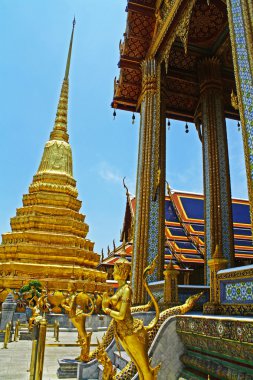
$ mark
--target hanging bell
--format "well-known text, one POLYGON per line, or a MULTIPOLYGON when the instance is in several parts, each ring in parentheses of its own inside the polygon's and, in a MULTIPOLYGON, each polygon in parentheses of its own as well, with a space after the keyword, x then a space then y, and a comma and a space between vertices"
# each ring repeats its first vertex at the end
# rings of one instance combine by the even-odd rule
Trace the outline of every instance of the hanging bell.
POLYGON ((170 128, 171 124, 169 119, 168 118, 167 127, 168 125, 168 130, 170 130, 170 128))
POLYGON ((132 119, 132 124, 136 123, 135 122, 135 116, 133 112, 132 119))
POLYGON ((116 114, 116 110, 114 108, 113 115, 113 120, 115 120, 116 114))
POLYGON ((238 120, 237 126, 239 133, 241 129, 241 127, 240 122, 238 120))
POLYGON ((186 122, 185 129, 185 133, 189 133, 189 127, 187 123, 186 122))

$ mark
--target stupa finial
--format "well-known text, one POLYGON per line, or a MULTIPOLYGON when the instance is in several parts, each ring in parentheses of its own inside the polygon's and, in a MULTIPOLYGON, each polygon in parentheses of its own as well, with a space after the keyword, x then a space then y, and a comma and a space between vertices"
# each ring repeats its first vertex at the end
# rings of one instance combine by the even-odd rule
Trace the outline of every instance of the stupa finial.
POLYGON ((72 48, 73 42, 74 30, 76 22, 74 16, 71 37, 69 47, 67 60, 64 78, 61 90, 60 98, 58 104, 56 116, 53 130, 50 135, 50 140, 58 140, 68 142, 69 137, 67 133, 67 123, 68 101, 68 81, 71 59, 72 48))
POLYGON ((65 73, 64 80, 68 80, 70 66, 71 60, 72 46, 73 42, 74 30, 76 22, 75 17, 75 15, 72 23, 73 27, 72 25, 72 30, 70 42, 68 54, 67 60, 65 73))

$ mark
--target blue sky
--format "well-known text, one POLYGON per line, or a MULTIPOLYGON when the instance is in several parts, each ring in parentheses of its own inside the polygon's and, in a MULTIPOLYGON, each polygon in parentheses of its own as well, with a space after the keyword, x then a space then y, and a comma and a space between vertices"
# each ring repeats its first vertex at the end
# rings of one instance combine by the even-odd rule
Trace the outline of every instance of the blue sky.
MULTIPOLYGON (((58 99, 64 72, 73 16, 77 20, 74 40, 70 73, 69 116, 68 130, 73 153, 74 175, 79 193, 79 199, 83 201, 82 210, 90 227, 90 231, 87 237, 96 242, 95 249, 98 253, 115 239, 117 244, 125 210, 125 193, 121 180, 125 176, 130 192, 135 193, 139 119, 132 126, 130 113, 117 111, 117 117, 114 121, 110 105, 113 93, 113 77, 118 74, 119 42, 124 32, 126 16, 125 9, 127 0, 0 0, 1 55, 0 66, 1 143, 0 156, 1 179, 0 186, 0 233, 10 231, 9 219, 15 215, 15 209, 22 206, 22 195, 27 192, 33 176, 38 168, 45 144, 53 126, 58 99)), ((202 192, 202 160, 201 145, 194 127, 190 124, 190 133, 184 133, 184 124, 171 120, 170 130, 167 134, 167 179, 172 188, 187 191, 202 192)), ((241 133, 237 131, 237 122, 228 121, 228 129, 232 190, 233 197, 247 198, 247 193, 241 133)))

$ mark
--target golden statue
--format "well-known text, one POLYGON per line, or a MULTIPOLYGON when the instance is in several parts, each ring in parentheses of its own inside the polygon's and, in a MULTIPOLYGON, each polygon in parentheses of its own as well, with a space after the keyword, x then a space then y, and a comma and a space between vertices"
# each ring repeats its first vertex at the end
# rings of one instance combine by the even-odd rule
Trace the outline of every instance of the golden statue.
POLYGON ((33 299, 32 298, 29 302, 29 309, 30 307, 32 311, 32 315, 29 319, 28 326, 29 331, 31 331, 33 328, 34 324, 40 320, 42 318, 39 306, 37 301, 35 304, 33 299))
MULTIPOLYGON (((151 321, 148 327, 149 328, 148 333, 149 342, 148 347, 149 348, 154 340, 160 328, 166 319, 171 316, 184 314, 192 309, 196 304, 199 299, 205 292, 202 292, 195 295, 190 296, 185 302, 184 304, 167 309, 160 313, 159 318, 157 323, 155 323, 157 316, 151 321)), ((136 374, 136 369, 133 361, 130 361, 122 370, 121 372, 117 374, 115 378, 120 379, 131 378, 136 374)))
MULTIPOLYGON (((111 343, 114 338, 115 333, 114 330, 114 323, 113 319, 112 319, 105 333, 102 338, 99 349, 101 350, 101 349, 105 350, 111 343)), ((131 307, 131 313, 144 312, 145 312, 149 311, 152 305, 152 300, 147 303, 148 304, 131 307)), ((98 352, 98 348, 97 346, 94 350, 90 353, 89 358, 90 361, 96 358, 97 358, 98 352)))
POLYGON ((29 325, 28 327, 30 331, 31 331, 35 323, 42 319, 42 315, 45 313, 50 311, 50 304, 48 303, 47 296, 47 290, 43 289, 38 299, 37 295, 33 296, 29 301, 29 307, 32 311, 32 315, 29 319, 29 325))
POLYGON ((94 293, 95 312, 97 314, 101 314, 102 310, 102 298, 100 294, 96 291, 94 293))
POLYGON ((76 286, 74 282, 69 282, 68 287, 69 292, 66 298, 62 301, 61 306, 66 310, 73 325, 77 328, 78 332, 78 342, 81 347, 81 355, 75 360, 85 361, 83 362, 89 361, 89 355, 91 336, 92 333, 87 333, 85 327, 86 317, 91 315, 94 310, 94 305, 93 300, 89 297, 90 302, 92 306, 89 312, 87 313, 84 312, 77 303, 77 298, 78 294, 76 291, 76 286))
POLYGON ((103 371, 102 380, 111 380, 116 374, 116 369, 113 365, 105 349, 98 339, 97 340, 98 346, 96 355, 98 362, 102 364, 103 366, 103 371))
POLYGON ((154 304, 156 312, 156 316, 149 326, 145 327, 142 320, 133 318, 131 311, 131 303, 132 291, 130 286, 128 285, 127 280, 131 270, 131 264, 123 257, 121 257, 114 266, 114 279, 118 282, 119 286, 117 292, 110 298, 107 293, 104 293, 102 303, 102 307, 105 313, 109 315, 114 319, 115 329, 115 339, 119 341, 136 366, 140 380, 156 380, 160 365, 154 368, 151 367, 148 356, 148 349, 149 345, 148 338, 148 330, 152 329, 156 324, 159 318, 159 310, 157 302, 155 298, 149 289, 146 280, 147 274, 152 273, 155 267, 155 259, 150 266, 145 269, 143 276, 144 285, 154 304))
POLYGON ((239 109, 238 101, 238 97, 237 96, 232 89, 231 96, 231 104, 234 109, 237 110, 239 109))
POLYGON ((47 290, 45 289, 43 289, 41 293, 41 295, 38 300, 38 306, 42 314, 47 313, 51 310, 50 305, 50 303, 48 301, 48 297, 47 290))

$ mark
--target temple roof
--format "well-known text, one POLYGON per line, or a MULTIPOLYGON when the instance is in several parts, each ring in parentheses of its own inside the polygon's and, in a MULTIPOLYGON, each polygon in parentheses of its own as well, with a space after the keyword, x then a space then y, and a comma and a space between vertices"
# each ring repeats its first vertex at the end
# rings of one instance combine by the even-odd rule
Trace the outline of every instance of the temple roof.
MULTIPOLYGON (((204 226, 204 196, 200 194, 177 191, 171 191, 169 195, 165 197, 165 247, 164 251, 165 259, 165 264, 168 264, 171 258, 177 269, 185 270, 204 264, 204 243, 205 239, 204 226)), ((236 263, 240 263, 253 262, 253 254, 252 235, 248 200, 238 199, 233 199, 232 204, 234 239, 235 255, 236 263)), ((123 246, 118 246, 103 262, 104 265, 113 265, 118 259, 123 246)), ((127 224, 125 217, 123 230, 122 234, 132 236, 133 220, 129 219, 127 224)), ((131 261, 132 253, 132 241, 130 240, 126 247, 127 257, 131 261)), ((129 207, 129 202, 133 212, 135 209, 135 198, 127 198, 126 213, 129 207)))
POLYGON ((235 87, 231 48, 229 35, 226 4, 224 0, 212 0, 209 5, 207 1, 197 0, 191 10, 192 1, 185 1, 171 2, 164 0, 128 0, 126 9, 128 13, 125 33, 123 35, 124 39, 120 43, 120 57, 118 65, 120 69, 119 78, 115 80, 112 107, 134 112, 139 110, 139 101, 141 93, 142 81, 141 62, 146 58, 154 57, 162 63, 163 87, 163 95, 165 99, 167 117, 186 121, 194 121, 194 117, 199 100, 198 62, 205 57, 214 56, 218 57, 221 63, 225 112, 226 117, 238 119, 238 111, 234 110, 231 104, 230 96, 235 87), (167 44, 169 40, 173 41, 169 55, 166 54, 167 44))

